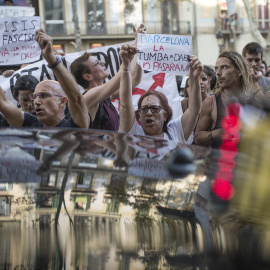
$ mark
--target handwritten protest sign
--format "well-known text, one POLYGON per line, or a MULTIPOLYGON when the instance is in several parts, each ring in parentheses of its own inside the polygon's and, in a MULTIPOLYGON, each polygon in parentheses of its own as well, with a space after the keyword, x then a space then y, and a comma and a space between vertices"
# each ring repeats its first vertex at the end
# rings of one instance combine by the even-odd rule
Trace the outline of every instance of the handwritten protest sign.
POLYGON ((191 53, 192 43, 192 36, 183 36, 156 34, 138 34, 138 47, 139 51, 137 54, 137 60, 139 65, 145 70, 149 71, 169 73, 188 74, 190 66, 189 63, 189 57, 191 53))
POLYGON ((35 15, 35 11, 34 7, 16 6, 0 6, 0 18, 9 17, 18 17, 29 16, 33 16, 35 15))
MULTIPOLYGON (((173 73, 164 73, 144 72, 140 84, 133 89, 133 98, 132 100, 134 108, 137 109, 137 102, 140 96, 145 92, 151 90, 157 90, 162 92, 166 95, 173 110, 173 120, 182 113, 182 109, 180 105, 181 101, 181 97, 179 96, 175 76, 173 73)), ((2 88, 6 93, 8 99, 15 104, 18 103, 13 98, 11 91, 19 77, 25 75, 33 75, 40 81, 51 79, 52 80, 56 80, 52 70, 47 67, 47 63, 44 59, 16 71, 11 77, 7 78, 1 75, 0 83, 2 88)), ((88 50, 86 50, 99 60, 106 63, 106 67, 110 73, 109 77, 105 79, 106 82, 114 76, 119 69, 121 64, 119 54, 120 49, 122 44, 116 44, 114 45, 106 46, 88 50)), ((64 65, 69 69, 70 65, 73 61, 84 53, 84 51, 79 52, 70 53, 61 58, 64 65)), ((119 99, 113 101, 113 103, 117 110, 119 107, 119 99)))
POLYGON ((40 17, 36 16, 32 17, 16 17, 0 18, 0 65, 15 65, 27 63, 37 61, 40 59, 41 51, 39 46, 35 39, 35 31, 40 28, 40 17))

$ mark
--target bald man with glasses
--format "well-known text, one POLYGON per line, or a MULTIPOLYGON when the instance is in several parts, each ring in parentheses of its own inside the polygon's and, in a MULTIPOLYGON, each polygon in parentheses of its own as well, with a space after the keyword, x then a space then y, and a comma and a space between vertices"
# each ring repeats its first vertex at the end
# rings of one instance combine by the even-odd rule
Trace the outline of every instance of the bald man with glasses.
MULTIPOLYGON (((120 82, 122 66, 116 75, 110 79, 107 83, 103 83, 106 78, 110 75, 106 67, 106 63, 98 60, 89 53, 85 52, 84 54, 75 60, 73 62, 70 66, 71 73, 73 74, 78 84, 82 86, 85 91, 84 94, 84 98, 90 115, 93 120, 93 129, 101 129, 118 131, 120 123, 119 120, 119 116, 111 101, 111 96, 118 97, 118 90, 120 86, 120 82)), ((137 64, 135 58, 132 68, 132 87, 134 87, 140 82, 142 75, 142 68, 137 64)), ((135 46, 137 42, 137 33, 145 33, 146 28, 142 23, 137 30, 133 27, 133 30, 135 38, 135 46)))
POLYGON ((29 95, 29 97, 34 103, 36 115, 20 111, 17 107, 8 100, 3 90, 0 87, 0 111, 12 127, 62 127, 89 128, 91 125, 91 120, 86 105, 76 82, 69 72, 62 63, 60 58, 56 57, 53 53, 52 46, 52 38, 45 33, 42 29, 41 29, 36 32, 36 39, 42 51, 42 55, 48 63, 48 67, 52 69, 59 82, 50 80, 40 82, 36 87, 34 93, 29 95), (65 120, 64 110, 67 102, 67 100, 71 117, 65 120))

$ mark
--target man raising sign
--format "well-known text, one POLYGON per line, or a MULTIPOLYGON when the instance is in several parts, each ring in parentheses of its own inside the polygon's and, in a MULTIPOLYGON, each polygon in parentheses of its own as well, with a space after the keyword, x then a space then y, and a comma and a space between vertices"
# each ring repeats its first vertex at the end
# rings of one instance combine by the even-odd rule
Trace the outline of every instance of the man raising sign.
POLYGON ((19 110, 16 106, 9 101, 5 95, 4 91, 0 88, 0 110, 11 126, 16 127, 72 127, 89 128, 91 125, 91 120, 84 101, 77 84, 72 76, 62 63, 60 58, 56 57, 53 53, 52 46, 52 38, 41 29, 36 31, 36 39, 42 51, 42 55, 48 63, 48 67, 52 69, 59 82, 50 80, 40 82, 36 87, 34 93, 29 96, 34 102, 36 112, 36 116, 19 110), (65 119, 64 109, 66 104, 68 100, 69 109, 71 117, 69 119, 65 119))

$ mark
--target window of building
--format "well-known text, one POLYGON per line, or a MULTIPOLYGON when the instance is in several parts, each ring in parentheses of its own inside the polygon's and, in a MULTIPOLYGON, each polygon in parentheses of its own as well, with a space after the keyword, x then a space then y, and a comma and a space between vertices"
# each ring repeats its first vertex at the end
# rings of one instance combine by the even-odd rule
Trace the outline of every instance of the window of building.
POLYGON ((7 197, 0 197, 0 216, 10 216, 11 204, 11 198, 6 196, 7 197))
POLYGON ((90 189, 91 187, 92 180, 93 176, 93 173, 89 172, 78 172, 77 175, 76 188, 83 189, 90 189))
POLYGON ((91 44, 90 45, 90 49, 92 49, 102 47, 105 45, 101 43, 93 43, 91 44))
POLYGON ((0 191, 7 191, 12 190, 12 184, 10 183, 0 183, 0 191))
POLYGON ((42 193, 38 193, 36 202, 37 208, 57 208, 57 207, 59 203, 59 196, 58 194, 42 193))
POLYGON ((62 0, 44 0, 45 23, 46 31, 49 35, 54 36, 64 35, 65 34, 64 27, 64 15, 63 11, 64 9, 62 0))
POLYGON ((104 11, 104 1, 102 0, 88 0, 87 3, 87 17, 88 31, 89 35, 91 33, 105 33, 105 27, 104 20, 105 16, 104 11))
POLYGON ((258 26, 260 30, 268 30, 269 28, 269 10, 268 6, 269 6, 268 2, 270 2, 267 0, 258 0, 257 3, 257 14, 258 26))
POLYGON ((144 178, 142 183, 141 190, 141 194, 153 195, 155 192, 158 179, 157 181, 157 179, 145 178, 144 178))
POLYGON ((96 168, 97 166, 98 161, 98 157, 92 156, 90 156, 82 155, 79 160, 78 166, 81 167, 85 167, 96 168))
POLYGON ((58 172, 56 171, 51 171, 49 175, 46 175, 41 178, 41 181, 40 186, 45 186, 56 187, 57 181, 58 172))
POLYGON ((162 33, 167 34, 179 34, 180 32, 179 24, 180 24, 179 20, 178 11, 178 1, 174 1, 164 0, 162 3, 162 11, 163 23, 162 25, 163 29, 162 33))

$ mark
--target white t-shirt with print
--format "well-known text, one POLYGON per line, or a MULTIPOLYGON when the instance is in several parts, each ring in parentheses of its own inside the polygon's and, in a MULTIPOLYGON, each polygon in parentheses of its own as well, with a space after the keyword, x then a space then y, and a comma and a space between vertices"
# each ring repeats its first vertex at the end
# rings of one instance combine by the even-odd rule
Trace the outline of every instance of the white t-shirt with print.
MULTIPOLYGON (((178 119, 172 120, 170 121, 167 126, 167 131, 170 135, 172 140, 177 143, 183 143, 190 144, 192 143, 194 139, 194 135, 192 131, 192 133, 186 142, 186 139, 185 141, 183 129, 181 121, 182 115, 177 118, 178 119)), ((136 118, 131 129, 128 133, 132 134, 141 135, 145 135, 143 128, 137 123, 136 118)), ((168 135, 164 132, 164 139, 170 140, 168 139, 170 139, 168 135)))

